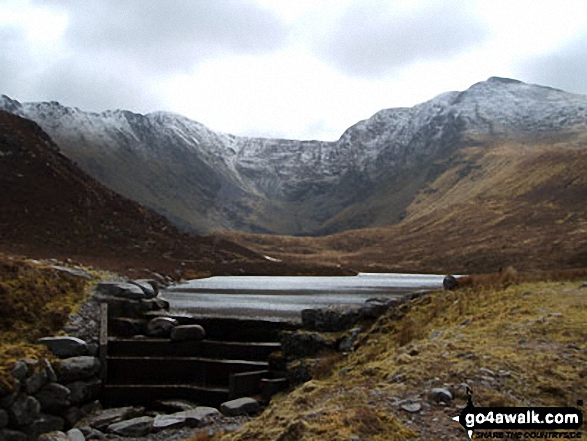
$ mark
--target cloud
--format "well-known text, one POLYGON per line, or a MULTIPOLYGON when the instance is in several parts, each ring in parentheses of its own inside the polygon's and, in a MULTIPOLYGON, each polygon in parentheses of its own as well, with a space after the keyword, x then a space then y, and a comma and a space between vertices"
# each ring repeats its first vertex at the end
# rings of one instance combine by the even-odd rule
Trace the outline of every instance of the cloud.
POLYGON ((0 93, 6 94, 18 90, 22 79, 22 74, 29 66, 26 61, 30 56, 28 47, 26 43, 24 34, 21 29, 15 26, 6 26, 0 28, 0 40, 3 44, 0 44, 0 83, 3 89, 0 93))
POLYGON ((524 61, 518 68, 518 76, 528 81, 562 89, 569 92, 587 94, 587 84, 584 79, 587 78, 587 31, 583 33, 567 43, 555 51, 524 61))
POLYGON ((112 59, 121 58, 151 72, 172 72, 178 70, 189 71, 195 64, 220 54, 260 53, 275 50, 287 40, 287 30, 272 13, 253 4, 237 0, 209 1, 176 0, 172 2, 133 0, 90 0, 81 2, 69 0, 53 0, 50 4, 65 9, 69 16, 69 24, 65 36, 66 41, 74 51, 102 55, 109 55, 112 59))
POLYGON ((372 0, 352 2, 333 29, 323 40, 315 44, 315 50, 344 72, 355 76, 366 77, 380 77, 388 75, 414 62, 424 59, 439 59, 451 57, 483 42, 488 35, 487 30, 464 3, 456 0, 437 2, 422 2, 415 7, 407 7, 405 3, 372 0))

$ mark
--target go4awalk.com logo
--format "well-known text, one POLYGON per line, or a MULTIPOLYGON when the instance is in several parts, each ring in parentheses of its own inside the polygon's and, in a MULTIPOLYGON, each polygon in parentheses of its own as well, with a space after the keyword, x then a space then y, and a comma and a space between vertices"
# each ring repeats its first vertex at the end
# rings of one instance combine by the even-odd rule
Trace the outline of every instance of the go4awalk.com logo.
MULTIPOLYGON (((476 407, 473 403, 471 390, 467 388, 468 401, 466 406, 459 415, 452 418, 463 426, 471 439, 580 439, 582 434, 579 430, 583 424, 583 412, 575 407, 476 407)), ((578 401, 577 405, 582 406, 582 401, 578 401)))

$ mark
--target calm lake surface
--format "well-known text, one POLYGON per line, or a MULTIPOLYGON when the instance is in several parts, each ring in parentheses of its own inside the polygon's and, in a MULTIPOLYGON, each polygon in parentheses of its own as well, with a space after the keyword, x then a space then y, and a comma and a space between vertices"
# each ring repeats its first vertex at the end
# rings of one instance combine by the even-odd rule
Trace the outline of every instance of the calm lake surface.
POLYGON ((161 297, 170 302, 171 310, 176 313, 183 313, 208 317, 239 318, 261 318, 271 320, 299 321, 301 309, 324 307, 332 305, 358 305, 373 297, 395 297, 411 291, 423 289, 441 289, 444 275, 394 274, 379 274, 363 273, 352 277, 228 276, 194 280, 172 286, 162 292, 161 297))

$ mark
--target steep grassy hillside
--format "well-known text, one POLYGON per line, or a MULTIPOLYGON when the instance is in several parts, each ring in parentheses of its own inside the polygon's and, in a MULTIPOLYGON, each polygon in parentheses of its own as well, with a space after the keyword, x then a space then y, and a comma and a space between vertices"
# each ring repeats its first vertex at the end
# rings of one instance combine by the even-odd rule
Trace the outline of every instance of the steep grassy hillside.
MULTIPOLYGON (((390 311, 364 333, 358 350, 339 361, 323 364, 321 377, 304 384, 288 395, 276 398, 265 412, 238 432, 212 438, 232 441, 315 440, 325 441, 362 440, 468 440, 460 425, 452 420, 466 404, 466 385, 472 389, 476 406, 573 406, 587 395, 587 301, 587 289, 580 288, 581 282, 549 282, 512 284, 508 282, 499 286, 470 288, 454 292, 440 292, 412 301, 407 309, 390 311), (431 388, 446 387, 455 397, 446 403, 438 403, 430 396, 431 388), (410 411, 402 408, 407 404, 417 405, 410 411)), ((202 435, 197 440, 211 439, 202 435)))
POLYGON ((248 249, 213 237, 204 237, 181 233, 162 216, 111 191, 79 169, 73 162, 61 154, 58 147, 35 123, 5 112, 0 112, 0 204, 0 251, 37 257, 56 257, 64 260, 69 258, 124 272, 130 268, 148 269, 175 275, 188 270, 209 270, 222 266, 234 271, 240 263, 258 262, 263 267, 264 259, 248 249))
POLYGON ((26 357, 49 356, 43 347, 35 343, 41 337, 58 333, 66 323, 70 315, 88 295, 87 291, 90 283, 87 279, 75 276, 67 272, 49 265, 15 259, 0 253, 0 385, 10 386, 8 374, 14 361, 26 357))
POLYGON ((579 135, 556 143, 506 140, 492 143, 476 140, 450 157, 450 167, 428 186, 419 192, 400 223, 387 227, 350 231, 322 238, 295 238, 282 236, 232 235, 226 236, 267 255, 278 258, 328 263, 363 271, 385 270, 389 271, 456 272, 491 272, 512 265, 519 269, 541 270, 587 266, 587 210, 584 205, 587 192, 587 148, 587 135, 579 135))

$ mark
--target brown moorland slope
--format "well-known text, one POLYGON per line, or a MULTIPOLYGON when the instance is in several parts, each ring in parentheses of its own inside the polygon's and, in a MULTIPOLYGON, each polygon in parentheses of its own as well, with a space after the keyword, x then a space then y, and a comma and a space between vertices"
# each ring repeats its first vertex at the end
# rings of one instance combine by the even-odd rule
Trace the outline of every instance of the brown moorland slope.
POLYGON ((478 139, 451 155, 449 168, 432 183, 419 193, 400 223, 385 227, 350 231, 321 238, 271 236, 248 234, 228 234, 223 236, 264 254, 281 259, 339 265, 362 271, 381 271, 459 273, 492 272, 511 265, 522 270, 542 270, 587 267, 587 158, 587 133, 556 141, 490 140, 478 139))
POLYGON ((81 171, 73 162, 60 153, 59 149, 35 123, 5 112, 0 113, 0 252, 42 258, 48 257, 71 260, 125 273, 132 268, 152 270, 176 276, 187 275, 195 270, 226 271, 246 270, 249 266, 272 271, 275 266, 250 250, 222 239, 181 233, 164 218, 137 203, 121 197, 81 171))

